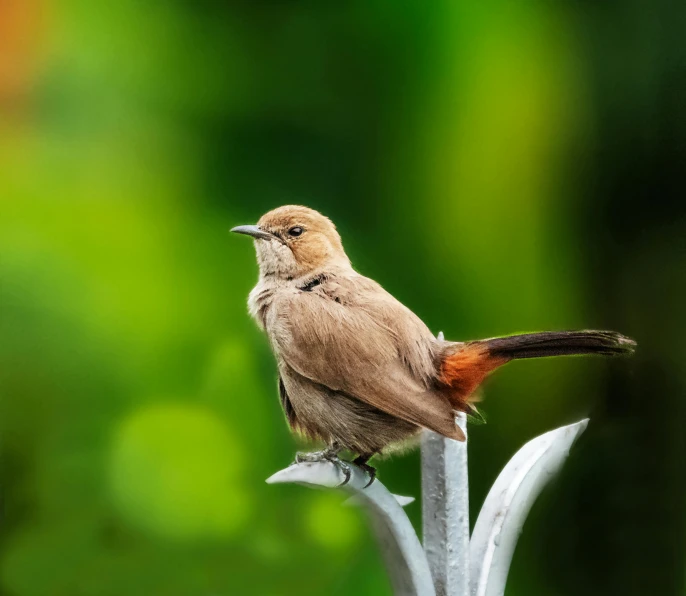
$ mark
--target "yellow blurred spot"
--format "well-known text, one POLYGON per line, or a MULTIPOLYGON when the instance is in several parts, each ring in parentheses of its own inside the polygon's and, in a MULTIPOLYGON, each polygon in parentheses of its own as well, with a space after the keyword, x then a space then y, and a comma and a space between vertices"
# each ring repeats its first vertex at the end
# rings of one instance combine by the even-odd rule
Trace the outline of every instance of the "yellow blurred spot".
POLYGON ((361 534, 361 524, 357 510, 351 507, 346 507, 341 504, 339 495, 331 493, 321 493, 310 505, 306 513, 306 527, 311 537, 322 546, 335 550, 346 550, 359 541, 361 534))
POLYGON ((164 537, 182 540, 226 537, 240 529, 248 519, 250 512, 250 498, 241 483, 241 470, 245 461, 240 446, 220 419, 210 411, 194 405, 164 403, 140 409, 122 423, 115 436, 110 465, 110 478, 114 499, 122 514, 132 523, 146 530, 164 537))

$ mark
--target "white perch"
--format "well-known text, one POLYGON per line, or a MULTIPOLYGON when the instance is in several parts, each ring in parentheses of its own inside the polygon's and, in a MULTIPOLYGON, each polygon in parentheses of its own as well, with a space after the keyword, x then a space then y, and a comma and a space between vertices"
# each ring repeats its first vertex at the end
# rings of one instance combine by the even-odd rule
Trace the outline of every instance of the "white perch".
MULTIPOLYGON (((402 507, 411 502, 412 498, 392 495, 378 479, 366 489, 367 475, 353 464, 350 482, 341 488, 353 496, 346 503, 363 505, 368 509, 396 596, 503 596, 514 549, 529 510, 545 485, 561 467, 569 453, 570 447, 587 426, 588 419, 539 436, 523 446, 504 468, 489 493, 478 517, 471 539, 469 535, 467 456, 467 442, 459 443, 425 430, 422 441, 423 530, 424 549, 402 507)), ((338 467, 328 462, 293 464, 269 478, 268 483, 295 483, 312 487, 337 488, 345 477, 338 467)), ((457 423, 466 431, 464 416, 460 416, 457 423)))
MULTIPOLYGON (((368 481, 366 474, 356 466, 351 465, 352 474, 349 482, 340 489, 352 494, 352 504, 363 504, 371 515, 372 524, 376 534, 395 594, 402 596, 434 596, 435 592, 427 560, 418 538, 409 520, 401 507, 415 499, 393 495, 378 480, 368 487, 364 488, 368 481)), ((270 477, 266 483, 296 483, 311 487, 335 488, 343 481, 344 475, 337 466, 328 462, 294 464, 270 477)))

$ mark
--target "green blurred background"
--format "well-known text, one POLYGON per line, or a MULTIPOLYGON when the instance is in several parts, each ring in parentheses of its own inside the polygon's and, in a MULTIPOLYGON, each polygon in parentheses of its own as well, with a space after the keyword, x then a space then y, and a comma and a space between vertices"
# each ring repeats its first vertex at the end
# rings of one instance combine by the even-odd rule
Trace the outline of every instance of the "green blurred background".
MULTIPOLYGON (((290 462, 297 447, 279 411, 275 369, 266 341, 246 315, 245 301, 257 275, 251 243, 227 233, 232 225, 255 222, 264 211, 285 203, 304 203, 333 217, 357 269, 377 280, 449 339, 466 339, 531 330, 599 327, 619 330, 638 339, 641 351, 630 361, 572 359, 514 363, 488 381, 484 407, 489 423, 470 430, 470 484, 473 520, 496 474, 520 445, 539 433, 590 415, 592 420, 560 477, 535 505, 515 555, 507 595, 686 595, 686 212, 684 174, 686 163, 686 5, 665 0, 606 2, 560 0, 393 2, 194 0, 94 2, 90 0, 0 0, 0 594, 9 596, 246 595, 390 594, 389 583, 362 514, 341 506, 338 494, 264 485, 264 479, 290 462)), ((379 463, 381 479, 396 493, 419 495, 419 458, 415 453, 379 463)), ((420 505, 407 508, 419 530, 420 505)))

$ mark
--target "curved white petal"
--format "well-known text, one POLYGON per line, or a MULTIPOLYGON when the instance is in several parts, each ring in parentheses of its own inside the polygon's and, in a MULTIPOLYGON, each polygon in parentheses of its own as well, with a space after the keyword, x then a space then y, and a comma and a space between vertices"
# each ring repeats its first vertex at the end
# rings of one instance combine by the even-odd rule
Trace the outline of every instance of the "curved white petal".
MULTIPOLYGON (((392 494, 392 495, 399 505, 404 508, 415 501, 414 497, 392 494)), ((343 505, 350 506, 364 506, 364 501, 358 496, 354 495, 345 501, 344 501, 343 505)))
MULTIPOLYGON (((370 487, 364 488, 368 481, 367 477, 357 466, 351 465, 352 475, 349 483, 340 488, 354 496, 356 502, 364 505, 371 514, 371 518, 394 590, 394 594, 402 596, 436 596, 427 560, 418 538, 399 501, 409 498, 393 496, 378 479, 370 487)), ((293 465, 276 473, 267 480, 268 484, 283 483, 295 483, 311 487, 335 488, 343 481, 344 475, 337 466, 328 462, 306 462, 293 465)))
POLYGON ((470 596, 503 596, 508 573, 515 546, 528 512, 543 488, 563 464, 575 439, 584 431, 588 423, 587 419, 546 433, 525 444, 508 463, 498 477, 487 497, 476 522, 470 543, 470 596))

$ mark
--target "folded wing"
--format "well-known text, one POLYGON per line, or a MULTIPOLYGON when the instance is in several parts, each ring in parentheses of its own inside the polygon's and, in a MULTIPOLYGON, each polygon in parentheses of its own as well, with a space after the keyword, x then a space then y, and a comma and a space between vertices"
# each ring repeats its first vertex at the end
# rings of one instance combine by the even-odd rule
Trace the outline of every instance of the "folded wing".
POLYGON ((281 358, 298 373, 335 391, 343 392, 387 413, 457 440, 464 440, 464 435, 455 423, 453 408, 446 397, 434 387, 433 336, 417 317, 374 282, 361 276, 353 278, 337 278, 328 280, 313 291, 282 292, 272 305, 267 320, 271 338, 281 358))

